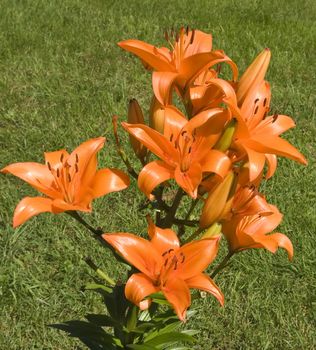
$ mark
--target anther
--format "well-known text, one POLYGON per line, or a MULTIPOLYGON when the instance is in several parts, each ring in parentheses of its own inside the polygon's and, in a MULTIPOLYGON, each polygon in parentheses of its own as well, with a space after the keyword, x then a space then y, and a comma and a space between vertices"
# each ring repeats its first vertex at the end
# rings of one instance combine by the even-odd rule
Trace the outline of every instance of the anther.
POLYGON ((165 251, 162 255, 163 258, 167 253, 168 255, 168 251, 165 251))
POLYGON ((79 169, 78 168, 77 162, 75 165, 75 171, 77 174, 79 169))
POLYGON ((76 163, 80 162, 79 161, 79 158, 77 153, 76 155, 76 163))
POLYGON ((68 181, 71 182, 71 177, 69 173, 68 176, 68 181))
POLYGON ((273 117, 273 121, 271 122, 275 122, 277 120, 278 116, 278 114, 274 114, 273 117))
POLYGON ((181 132, 181 136, 183 136, 188 132, 185 130, 181 132))
POLYGON ((57 177, 61 176, 60 175, 59 168, 57 168, 57 177))
POLYGON ((168 258, 167 258, 164 263, 164 267, 166 267, 168 263, 168 258))
POLYGON ((61 154, 60 158, 60 162, 63 162, 64 156, 64 154, 61 154))
POLYGON ((267 98, 265 98, 263 102, 263 106, 265 107, 267 102, 267 98))
POLYGON ((255 109, 254 114, 257 114, 259 107, 258 105, 255 109))
POLYGON ((172 133, 170 136, 170 142, 172 142, 173 138, 174 135, 172 133))
POLYGON ((189 25, 187 25, 186 30, 186 35, 188 35, 189 31, 189 25))
POLYGON ((259 100, 259 98, 257 98, 254 102, 255 105, 259 100))
POLYGON ((174 270, 178 269, 177 268, 177 265, 178 261, 176 259, 174 265, 174 270))
POLYGON ((192 150, 192 149, 191 145, 188 150, 189 155, 190 154, 192 150))
POLYGON ((171 249, 168 250, 169 255, 172 251, 173 251, 175 250, 171 248, 171 249))
POLYGON ((51 171, 52 170, 51 166, 49 162, 47 162, 48 169, 51 171))
POLYGON ((193 30, 192 28, 192 33, 190 41, 190 44, 192 44, 194 40, 195 32, 194 28, 193 30))

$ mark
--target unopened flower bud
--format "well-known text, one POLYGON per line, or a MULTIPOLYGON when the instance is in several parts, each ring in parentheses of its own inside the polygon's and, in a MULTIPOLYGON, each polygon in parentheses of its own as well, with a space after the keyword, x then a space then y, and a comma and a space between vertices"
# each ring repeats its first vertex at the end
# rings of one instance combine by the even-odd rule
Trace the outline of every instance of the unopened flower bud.
POLYGON ((215 222, 220 220, 223 212, 230 193, 234 178, 234 174, 231 170, 226 176, 222 182, 211 192, 209 194, 205 202, 199 224, 202 229, 207 228, 211 226, 215 222))
POLYGON ((240 106, 243 102, 248 93, 252 87, 264 80, 265 75, 268 68, 271 56, 271 52, 267 47, 259 54, 246 70, 240 79, 238 83, 237 91, 237 95, 238 105, 240 106))
MULTIPOLYGON (((129 103, 128 112, 128 122, 132 124, 144 124, 144 119, 142 111, 136 99, 132 99, 129 103)), ((130 136, 130 142, 136 156, 140 159, 143 164, 144 160, 147 154, 147 148, 141 143, 133 136, 130 133, 129 138, 130 136)))
POLYGON ((164 106, 160 104, 160 103, 154 95, 153 97, 150 109, 149 120, 150 127, 154 129, 160 133, 163 134, 164 130, 165 112, 164 106))
POLYGON ((206 232, 205 232, 201 238, 202 239, 210 238, 215 236, 220 235, 221 231, 222 225, 216 222, 214 224, 210 226, 206 232))
POLYGON ((214 148, 224 152, 229 149, 229 148, 231 145, 236 127, 237 121, 236 119, 232 119, 228 124, 222 135, 216 144, 214 148))

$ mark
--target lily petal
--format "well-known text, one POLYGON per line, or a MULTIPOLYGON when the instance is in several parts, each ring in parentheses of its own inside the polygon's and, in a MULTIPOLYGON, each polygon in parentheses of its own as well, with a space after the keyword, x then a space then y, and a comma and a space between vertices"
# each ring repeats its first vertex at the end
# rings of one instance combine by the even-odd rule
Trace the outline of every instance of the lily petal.
POLYGON ((21 200, 15 209, 13 219, 13 227, 15 228, 25 222, 32 217, 41 213, 46 212, 52 212, 52 201, 50 198, 36 197, 26 197, 21 200))
POLYGON ((263 170, 265 162, 265 156, 263 153, 259 153, 248 147, 244 147, 247 153, 249 162, 249 178, 250 182, 252 182, 259 177, 263 170))
POLYGON ((148 229, 148 233, 151 239, 151 242, 156 249, 161 255, 165 253, 167 251, 171 249, 177 250, 178 249, 180 245, 179 240, 177 235, 173 230, 169 229, 163 229, 157 226, 150 219, 148 229))
POLYGON ((129 176, 122 171, 117 169, 112 169, 108 168, 104 169, 98 170, 94 178, 93 177, 93 182, 91 186, 94 194, 94 198, 97 198, 112 192, 120 191, 128 187, 130 183, 129 176))
POLYGON ((206 156, 201 164, 203 173, 204 172, 210 172, 215 173, 220 176, 223 177, 226 175, 229 170, 231 166, 231 159, 222 152, 214 149, 208 152, 207 156, 206 156))
POLYGON ((178 277, 184 280, 186 280, 202 272, 213 261, 217 254, 218 250, 220 237, 218 236, 216 237, 193 241, 189 243, 184 245, 180 248, 179 253, 182 252, 185 258, 182 264, 179 265, 176 272, 178 277))
POLYGON ((22 163, 15 163, 7 166, 0 171, 3 173, 9 173, 23 180, 29 184, 34 188, 46 195, 53 198, 61 196, 58 192, 52 189, 52 185, 54 181, 54 178, 52 174, 49 170, 47 166, 42 164, 31 162, 26 162, 22 163))
POLYGON ((145 125, 141 124, 129 124, 122 121, 122 126, 131 134, 134 136, 148 148, 152 152, 167 163, 173 160, 178 158, 178 155, 175 150, 170 141, 165 138, 165 137, 155 130, 145 125))
POLYGON ((128 262, 142 272, 147 276, 152 279, 156 279, 157 270, 162 264, 162 258, 150 242, 140 237, 127 233, 117 233, 115 234, 103 234, 102 238, 106 241, 128 262))
POLYGON ((154 46, 139 40, 125 40, 117 44, 122 48, 134 54, 140 58, 145 62, 152 68, 157 71, 174 71, 173 66, 166 60, 165 53, 161 51, 162 50, 154 46))
POLYGON ((251 146, 255 151, 265 153, 269 153, 274 154, 292 159, 302 164, 306 165, 307 161, 303 155, 293 146, 286 140, 276 136, 257 136, 252 140, 248 142, 252 142, 251 146))
POLYGON ((190 293, 189 288, 185 282, 181 278, 174 278, 168 279, 165 286, 162 287, 162 291, 166 298, 174 309, 178 317, 182 321, 184 321, 186 316, 186 309, 190 306, 191 302, 191 297, 190 293))
POLYGON ((44 155, 46 164, 50 163, 51 168, 56 169, 62 166, 63 162, 67 160, 69 156, 69 154, 66 150, 62 149, 62 150, 51 152, 45 152, 44 155))
POLYGON ((177 73, 169 72, 153 72, 152 77, 152 84, 154 93, 158 100, 162 105, 167 105, 169 102, 172 96, 172 86, 177 76, 177 73))
POLYGON ((188 279, 185 281, 189 287, 190 288, 192 288, 202 290, 207 292, 210 293, 215 296, 222 306, 224 305, 224 296, 220 289, 219 288, 209 276, 203 273, 202 273, 188 279))
POLYGON ((138 179, 138 185, 140 189, 150 200, 154 200, 154 195, 151 194, 154 189, 160 184, 174 177, 174 170, 167 164, 161 161, 157 160, 147 164, 143 168, 139 174, 138 179))
POLYGON ((165 108, 164 131, 164 135, 168 140, 175 141, 182 130, 186 125, 188 121, 185 117, 178 109, 173 106, 169 106, 165 108))
POLYGON ((174 177, 179 186, 193 198, 197 198, 197 189, 202 180, 202 169, 200 164, 195 162, 196 163, 192 163, 188 170, 183 172, 180 167, 181 166, 177 166, 174 173, 174 177))
POLYGON ((277 159, 276 155, 272 154, 265 154, 265 156, 267 163, 268 167, 267 172, 265 176, 266 180, 267 179, 271 178, 274 174, 276 170, 277 166, 277 159))
POLYGON ((136 305, 142 310, 148 309, 151 303, 151 299, 144 299, 151 294, 158 292, 160 289, 153 285, 153 283, 145 274, 141 273, 134 273, 128 280, 125 287, 125 294, 126 298, 136 305))

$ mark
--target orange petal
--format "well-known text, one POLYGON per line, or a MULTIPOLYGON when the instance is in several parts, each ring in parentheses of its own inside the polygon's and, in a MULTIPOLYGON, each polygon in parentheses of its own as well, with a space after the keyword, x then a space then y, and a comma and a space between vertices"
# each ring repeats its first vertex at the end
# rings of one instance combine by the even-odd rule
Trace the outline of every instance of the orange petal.
POLYGON ((165 253, 167 251, 171 249, 177 250, 180 246, 179 241, 177 235, 173 230, 169 229, 163 229, 157 226, 150 220, 148 228, 148 233, 151 239, 151 242, 156 249, 161 255, 165 253))
POLYGON ((250 182, 251 182, 258 178, 262 172, 264 167, 265 161, 265 156, 263 153, 259 153, 252 149, 248 147, 244 147, 247 153, 249 162, 249 178, 250 182))
POLYGON ((52 201, 50 198, 36 197, 26 197, 21 200, 15 209, 13 219, 13 226, 14 228, 22 224, 32 217, 41 213, 46 212, 52 212, 52 201))
POLYGON ((250 234, 250 235, 254 234, 263 235, 271 232, 272 231, 281 223, 283 216, 279 211, 277 207, 272 205, 270 205, 270 207, 272 214, 265 216, 261 216, 259 220, 251 221, 253 222, 249 223, 245 229, 245 232, 250 234))
POLYGON ((138 185, 140 189, 151 201, 155 198, 151 193, 157 186, 163 182, 173 178, 174 176, 174 170, 167 164, 161 161, 157 160, 147 164, 140 172, 138 178, 138 185))
POLYGON ((76 180, 78 179, 76 186, 81 187, 89 186, 95 175, 97 170, 97 153, 104 145, 105 141, 105 137, 99 137, 84 142, 80 145, 73 151, 69 157, 68 162, 69 165, 74 166, 77 164, 78 170, 78 176, 76 176, 76 180))
POLYGON ((2 173, 9 173, 23 180, 39 191, 50 197, 59 197, 59 193, 51 187, 54 181, 53 176, 46 165, 41 164, 32 162, 26 162, 24 163, 16 163, 9 165, 1 170, 2 173))
POLYGON ((147 43, 137 40, 127 40, 118 43, 119 46, 127 51, 131 52, 137 56, 152 68, 157 71, 174 71, 173 67, 168 61, 165 56, 164 52, 160 51, 162 50, 147 43))
POLYGON ((159 272, 161 266, 163 262, 161 256, 150 242, 140 237, 127 233, 118 233, 114 234, 103 234, 102 238, 110 244, 116 251, 122 255, 125 260, 135 267, 140 271, 150 278, 154 280, 159 272))
POLYGON ((201 164, 203 173, 204 172, 210 172, 215 173, 220 176, 223 177, 226 175, 229 170, 231 166, 231 159, 222 152, 214 149, 209 151, 207 155, 203 160, 201 164))
POLYGON ((172 86, 178 74, 177 73, 169 72, 154 72, 152 75, 152 84, 154 93, 158 100, 162 105, 167 105, 169 102, 172 96, 172 86))
POLYGON ((223 51, 217 50, 212 52, 200 53, 190 57, 185 58, 181 63, 179 71, 180 76, 177 80, 180 84, 181 87, 184 87, 185 85, 190 86, 191 82, 195 80, 195 79, 203 70, 212 66, 219 63, 226 62, 231 66, 233 70, 234 78, 232 79, 236 79, 238 74, 237 66, 232 62, 230 58, 223 53, 223 51))
POLYGON ((286 235, 279 233, 273 233, 275 234, 258 236, 257 235, 253 237, 255 244, 250 248, 264 248, 268 250, 273 253, 275 253, 279 247, 283 248, 287 251, 289 260, 292 260, 293 256, 293 246, 290 240, 286 235))
POLYGON ((237 93, 238 103, 241 104, 245 98, 250 88, 258 83, 263 80, 270 62, 271 54, 269 49, 265 49, 260 53, 246 70, 240 79, 238 86, 237 93))
POLYGON ((163 293, 167 299, 174 309, 178 317, 182 321, 184 321, 186 316, 186 309, 190 306, 191 302, 191 297, 189 289, 187 285, 182 279, 173 277, 167 280, 166 284, 162 288, 163 293))
POLYGON ((210 52, 211 52, 212 48, 212 35, 203 32, 198 30, 194 30, 194 34, 192 30, 188 32, 187 36, 190 41, 193 35, 193 42, 189 44, 184 53, 185 57, 189 57, 199 53, 210 52))
POLYGON ((188 170, 183 172, 180 167, 181 166, 177 166, 174 173, 174 177, 179 186, 193 198, 197 198, 197 189, 202 180, 202 169, 200 164, 198 163, 194 163, 192 164, 191 164, 188 170))
POLYGON ((293 146, 287 141, 279 137, 275 136, 268 136, 255 136, 251 142, 251 147, 258 152, 274 154, 292 159, 305 165, 307 164, 307 161, 303 155, 293 146))
POLYGON ((143 300, 148 296, 161 290, 153 284, 152 280, 148 278, 145 274, 141 273, 134 273, 128 280, 125 287, 125 294, 126 298, 136 305, 142 310, 148 309, 151 303, 151 299, 143 300))
POLYGON ((271 178, 274 174, 276 170, 277 166, 277 159, 276 155, 272 154, 265 154, 265 156, 267 163, 268 167, 267 172, 265 176, 266 180, 267 179, 271 178))
POLYGON ((173 106, 169 106, 165 108, 164 131, 164 136, 168 139, 174 142, 177 138, 183 128, 188 122, 188 121, 185 117, 178 109, 173 106))
POLYGON ((176 272, 179 278, 186 280, 200 273, 206 269, 209 264, 213 261, 217 254, 218 250, 220 237, 219 236, 211 238, 194 241, 184 245, 180 248, 179 253, 183 252, 184 258, 185 256, 183 263, 178 265, 176 272))
POLYGON ((175 149, 169 140, 168 141, 165 137, 155 130, 145 125, 141 124, 129 124, 122 121, 122 126, 131 134, 134 136, 141 142, 151 151, 160 158, 166 162, 170 162, 174 159, 177 159, 178 155, 175 149))
POLYGON ((291 117, 284 115, 274 115, 276 116, 271 116, 266 118, 256 127, 255 132, 256 134, 271 135, 277 136, 290 129, 291 128, 295 127, 295 123, 291 117))
POLYGON ((208 275, 202 273, 188 279, 185 281, 189 287, 190 288, 192 288, 202 290, 207 292, 210 293, 215 296, 222 306, 224 305, 224 296, 220 289, 208 275))
POLYGON ((98 170, 94 178, 91 186, 94 194, 94 199, 105 195, 109 193, 119 191, 124 189, 128 187, 130 183, 129 176, 120 170, 107 168, 108 169, 104 169, 98 170))
POLYGON ((46 165, 48 163, 50 164, 51 168, 56 169, 60 167, 62 167, 63 163, 68 159, 69 155, 69 154, 66 150, 62 149, 62 150, 51 152, 46 152, 44 153, 46 165))
POLYGON ((65 202, 63 199, 54 199, 52 202, 52 212, 55 214, 61 213, 67 211, 76 211, 91 212, 92 210, 90 203, 91 203, 92 199, 92 195, 90 195, 86 194, 87 198, 83 197, 84 201, 78 205, 70 203, 65 202))

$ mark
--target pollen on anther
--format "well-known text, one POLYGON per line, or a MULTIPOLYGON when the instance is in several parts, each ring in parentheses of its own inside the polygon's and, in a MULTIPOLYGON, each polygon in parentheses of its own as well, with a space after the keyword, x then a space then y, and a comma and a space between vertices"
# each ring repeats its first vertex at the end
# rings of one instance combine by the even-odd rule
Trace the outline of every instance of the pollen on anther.
POLYGON ((68 181, 71 182, 71 177, 69 173, 68 176, 68 181))
POLYGON ((51 166, 49 162, 47 162, 48 169, 51 171, 52 170, 51 166))
POLYGON ((60 172, 58 167, 57 169, 57 177, 61 176, 60 175, 60 172))
POLYGON ((192 29, 192 36, 191 34, 190 44, 192 44, 194 40, 195 33, 195 29, 192 29))
POLYGON ((79 161, 79 157, 77 153, 76 155, 76 163, 80 162, 79 161))
POLYGON ((64 154, 61 154, 60 158, 60 162, 63 162, 64 156, 64 154))
POLYGON ((79 169, 78 167, 77 162, 75 165, 75 170, 77 174, 79 169))

